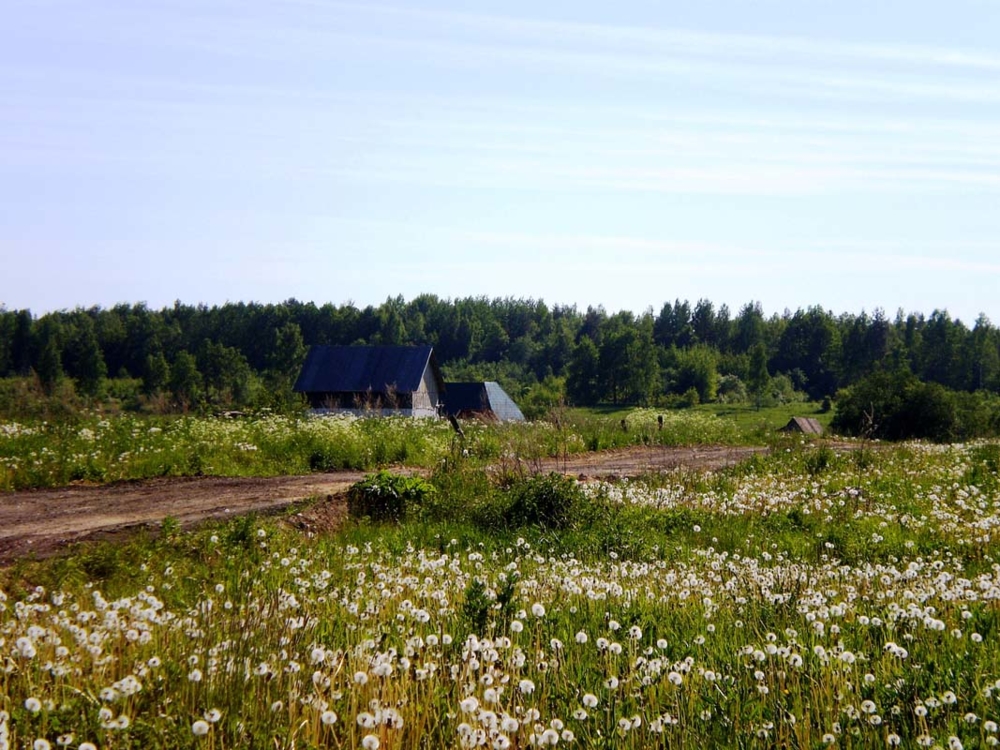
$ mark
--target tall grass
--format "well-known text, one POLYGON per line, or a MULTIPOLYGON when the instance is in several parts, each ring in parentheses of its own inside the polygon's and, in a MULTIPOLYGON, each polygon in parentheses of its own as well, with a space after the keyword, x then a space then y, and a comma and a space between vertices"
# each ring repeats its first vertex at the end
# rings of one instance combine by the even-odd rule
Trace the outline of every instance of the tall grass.
POLYGON ((0 491, 59 486, 76 481, 99 483, 164 476, 266 476, 346 469, 366 469, 404 464, 416 467, 434 467, 457 450, 483 462, 534 463, 547 457, 634 445, 666 445, 745 442, 745 437, 729 422, 699 413, 667 413, 661 430, 655 412, 636 410, 627 419, 623 430, 619 419, 574 416, 561 421, 498 425, 470 422, 464 426, 465 438, 457 438, 446 421, 401 418, 295 417, 268 415, 237 419, 194 417, 157 417, 84 415, 53 421, 0 422, 0 491))
POLYGON ((524 747, 556 744, 571 747, 973 747, 997 744, 1000 715, 1000 551, 996 536, 1000 518, 995 443, 948 447, 902 446, 867 456, 804 446, 711 474, 674 473, 581 489, 486 475, 459 453, 431 478, 437 489, 413 500, 437 504, 437 515, 384 525, 357 521, 333 537, 308 538, 274 520, 239 519, 227 525, 111 547, 84 548, 70 558, 0 572, 0 745, 31 748, 38 740, 75 748, 88 741, 99 747, 524 747), (566 492, 579 516, 551 521, 545 511, 566 492), (483 525, 481 513, 492 503, 507 511, 523 508, 497 525, 483 525))

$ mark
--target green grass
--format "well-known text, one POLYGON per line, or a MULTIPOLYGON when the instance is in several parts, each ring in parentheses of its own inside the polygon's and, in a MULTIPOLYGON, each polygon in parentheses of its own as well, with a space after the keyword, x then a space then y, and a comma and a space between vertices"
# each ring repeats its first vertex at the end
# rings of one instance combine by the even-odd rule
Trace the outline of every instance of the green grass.
POLYGON ((486 464, 515 461, 535 462, 546 457, 637 445, 745 444, 761 440, 761 435, 746 431, 734 421, 698 411, 664 411, 632 409, 626 413, 627 429, 621 429, 621 417, 568 410, 558 421, 497 425, 467 422, 464 439, 458 439, 445 420, 418 420, 405 418, 361 419, 350 417, 315 418, 266 415, 243 418, 105 416, 86 414, 57 421, 0 422, 0 491, 60 486, 73 482, 100 483, 165 476, 268 476, 348 469, 371 469, 397 465, 433 468, 459 450, 486 464), (657 417, 664 416, 664 429, 658 426, 657 417))
POLYGON ((822 411, 821 404, 816 402, 804 402, 775 405, 758 409, 751 403, 728 404, 710 403, 693 407, 695 411, 711 414, 723 419, 730 420, 747 432, 760 432, 775 431, 786 425, 791 418, 803 416, 817 419, 824 428, 828 430, 835 413, 832 409, 826 412, 822 411))
POLYGON ((0 737, 12 747, 30 747, 38 739, 112 747, 360 747, 370 735, 384 748, 459 747, 481 730, 490 744, 530 747, 555 734, 566 747, 874 747, 898 736, 901 746, 988 746, 997 733, 1000 668, 1000 548, 992 530, 1000 519, 995 444, 947 447, 897 446, 866 456, 805 444, 707 475, 680 471, 578 490, 547 479, 523 482, 485 476, 471 459, 456 457, 432 476, 436 491, 412 494, 404 523, 374 524, 362 518, 329 537, 306 537, 278 520, 241 519, 187 533, 169 524, 161 537, 78 548, 72 556, 0 570, 0 650, 8 668, 0 671, 0 737), (491 525, 488 507, 509 514, 491 525), (566 500, 574 513, 551 516, 566 500), (192 728, 204 720, 207 734, 198 738, 192 728))

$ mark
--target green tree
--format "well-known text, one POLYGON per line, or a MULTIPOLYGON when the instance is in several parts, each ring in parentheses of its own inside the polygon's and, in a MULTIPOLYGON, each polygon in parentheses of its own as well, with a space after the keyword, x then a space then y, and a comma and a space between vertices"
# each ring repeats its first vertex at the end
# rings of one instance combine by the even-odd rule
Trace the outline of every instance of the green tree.
POLYGON ((20 310, 15 313, 15 318, 10 347, 10 361, 13 374, 23 376, 27 375, 30 371, 32 366, 33 334, 33 319, 29 310, 20 310))
POLYGON ((582 337, 573 350, 568 367, 568 373, 566 383, 566 390, 568 398, 573 405, 593 405, 599 402, 602 396, 600 378, 600 366, 598 349, 592 340, 588 337, 582 337))
POLYGON ((300 326, 293 322, 289 322, 274 332, 273 343, 268 361, 268 368, 274 373, 289 381, 294 381, 306 356, 307 352, 300 326))
POLYGON ((148 396, 155 396, 170 384, 171 374, 169 364, 163 352, 159 351, 147 355, 142 377, 142 392, 148 396))
POLYGON ((39 328, 39 352, 36 371, 43 389, 47 394, 51 394, 64 374, 62 363, 61 331, 57 320, 52 316, 46 316, 41 322, 39 328))
POLYGON ((527 419, 531 420, 543 418, 550 414, 552 410, 564 404, 566 395, 565 380, 554 376, 548 376, 542 381, 531 386, 520 404, 520 408, 527 419))
POLYGON ((202 378, 197 366, 197 362, 194 356, 185 350, 181 350, 176 356, 170 368, 170 374, 169 387, 178 406, 185 410, 197 404, 201 397, 202 391, 202 378))
POLYGON ((206 397, 213 403, 226 406, 246 404, 248 400, 252 373, 245 357, 237 349, 205 339, 200 349, 197 360, 198 368, 202 375, 202 381, 206 397))
POLYGON ((678 393, 684 393, 690 389, 694 389, 698 394, 699 402, 704 403, 716 400, 718 381, 718 376, 716 356, 715 350, 705 345, 697 345, 686 350, 679 351, 677 355, 676 376, 676 381, 673 386, 673 390, 678 393))
POLYGON ((763 343, 758 343, 750 349, 750 360, 748 385, 755 398, 756 404, 759 410, 762 397, 770 383, 770 376, 767 365, 767 354, 763 343))
POLYGON ((76 317, 77 333, 72 347, 74 358, 74 372, 79 390, 84 394, 90 397, 95 398, 101 395, 107 375, 107 367, 97 338, 93 321, 89 315, 82 314, 76 317))

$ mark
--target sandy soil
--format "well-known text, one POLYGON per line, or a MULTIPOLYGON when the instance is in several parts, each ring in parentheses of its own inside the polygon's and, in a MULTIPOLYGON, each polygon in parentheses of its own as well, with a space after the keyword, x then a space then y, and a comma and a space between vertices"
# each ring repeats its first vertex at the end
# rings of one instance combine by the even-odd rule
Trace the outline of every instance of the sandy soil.
MULTIPOLYGON (((290 516, 290 523, 308 531, 332 531, 347 514, 342 492, 365 475, 363 471, 264 478, 226 478, 214 477, 168 478, 100 486, 81 486, 0 494, 0 564, 27 556, 46 557, 77 541, 117 539, 140 529, 156 530, 165 518, 173 518, 184 528, 211 519, 222 519, 251 512, 276 513, 311 498, 324 499, 315 509, 290 516)), ((671 468, 714 469, 733 464, 763 449, 706 446, 691 448, 642 447, 569 456, 564 459, 552 459, 525 466, 532 471, 557 471, 584 479, 629 476, 671 468)))

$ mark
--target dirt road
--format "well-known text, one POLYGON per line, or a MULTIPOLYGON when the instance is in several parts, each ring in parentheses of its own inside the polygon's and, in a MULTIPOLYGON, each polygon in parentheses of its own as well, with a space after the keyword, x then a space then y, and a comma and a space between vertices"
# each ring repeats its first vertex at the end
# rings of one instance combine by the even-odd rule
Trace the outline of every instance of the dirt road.
MULTIPOLYGON (((167 478, 102 486, 74 486, 65 488, 0 494, 0 564, 25 556, 44 557, 73 542, 118 538, 143 528, 155 529, 169 516, 185 528, 210 519, 222 519, 252 512, 275 512, 309 498, 330 497, 333 504, 344 505, 338 495, 364 476, 366 472, 338 472, 324 474, 262 478, 223 478, 215 477, 167 478)), ((692 448, 643 447, 617 451, 572 455, 564 459, 548 459, 526 468, 545 472, 554 471, 584 478, 634 476, 645 472, 674 468, 713 469, 731 465, 763 449, 709 446, 692 448)))

